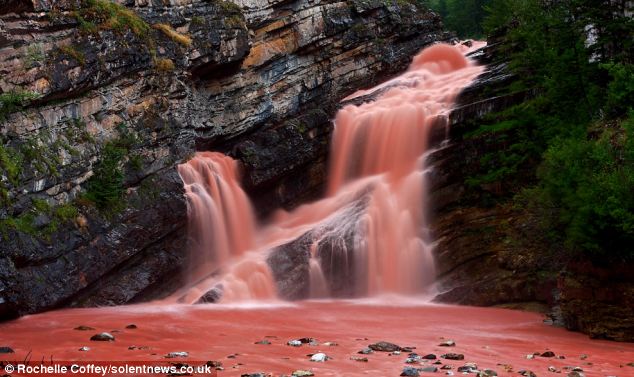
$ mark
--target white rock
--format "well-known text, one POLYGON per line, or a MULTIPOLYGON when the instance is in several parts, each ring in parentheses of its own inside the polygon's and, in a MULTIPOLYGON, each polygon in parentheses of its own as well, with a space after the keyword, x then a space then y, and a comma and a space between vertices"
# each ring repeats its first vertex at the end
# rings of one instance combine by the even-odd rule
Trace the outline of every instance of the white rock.
POLYGON ((330 358, 324 353, 316 353, 311 356, 310 361, 317 362, 324 362, 328 360, 330 358))

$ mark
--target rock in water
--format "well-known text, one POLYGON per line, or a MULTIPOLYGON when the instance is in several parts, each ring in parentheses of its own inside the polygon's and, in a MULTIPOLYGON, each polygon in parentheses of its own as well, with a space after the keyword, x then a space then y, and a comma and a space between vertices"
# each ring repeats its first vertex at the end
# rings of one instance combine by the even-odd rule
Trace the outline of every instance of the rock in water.
POLYGON ((109 333, 105 332, 104 332, 97 334, 93 335, 90 339, 92 341, 115 341, 115 337, 109 333))
POLYGON ((420 376, 419 371, 417 368, 409 367, 405 367, 400 375, 401 376, 412 377, 416 377, 420 376))
POLYGON ((473 363, 465 363, 464 365, 457 368, 458 373, 459 372, 468 373, 473 373, 477 371, 479 369, 478 368, 477 364, 473 363))
POLYGON ((464 360, 464 355, 462 354, 452 353, 449 353, 441 355, 441 359, 442 358, 450 360, 464 360))
POLYGON ((434 373, 438 371, 438 368, 433 366, 429 366, 420 369, 421 372, 429 372, 434 373))
POLYGON ((582 372, 574 371, 572 371, 567 374, 567 377, 585 377, 585 374, 582 372))
POLYGON ((134 324, 130 324, 125 327, 127 329, 137 329, 138 327, 134 324))
POLYGON ((271 343, 271 342, 265 339, 266 340, 262 340, 255 342, 255 344, 264 345, 270 345, 271 343))
POLYGON ((189 356, 188 352, 180 351, 182 352, 171 352, 166 355, 165 354, 165 358, 184 358, 189 356))
POLYGON ((357 352, 360 354, 369 354, 373 353, 373 350, 370 348, 365 348, 357 352))
POLYGON ((195 304, 200 304, 215 303, 219 302, 222 297, 223 293, 223 286, 220 284, 218 284, 204 294, 201 298, 197 300, 195 304))
POLYGON ((448 347, 452 347, 456 345, 456 343, 452 340, 447 340, 440 343, 439 346, 448 347))
POLYGON ((84 346, 80 348, 79 347, 79 351, 85 352, 90 350, 90 348, 85 346, 84 346))
POLYGON ((555 357, 555 353, 551 351, 547 351, 545 352, 540 355, 541 357, 545 357, 550 358, 555 357))
POLYGON ((535 373, 529 370, 520 370, 518 373, 523 376, 526 377, 537 377, 535 373))
POLYGON ((395 344, 383 341, 372 344, 368 346, 371 350, 375 351, 386 352, 391 352, 400 351, 401 347, 395 344))
POLYGON ((310 371, 302 370, 297 370, 292 373, 292 376, 295 377, 307 377, 314 376, 314 373, 310 371))
POLYGON ((295 347, 300 347, 302 344, 303 343, 299 340, 291 340, 287 342, 287 345, 295 347))
POLYGON ((437 359, 436 355, 434 354, 428 354, 424 356, 423 355, 422 359, 430 360, 434 360, 437 359))
POLYGON ((497 372, 490 369, 485 369, 484 371, 480 371, 478 374, 478 377, 494 377, 498 375, 497 372))
POLYGON ((367 357, 360 357, 352 356, 351 355, 350 360, 361 362, 367 362, 369 361, 367 357))
POLYGON ((90 331, 95 330, 95 328, 88 326, 81 325, 79 326, 74 328, 74 330, 83 331, 90 331))
POLYGON ((0 354, 13 353, 14 353, 14 350, 11 348, 7 346, 2 346, 4 347, 0 347, 0 354))
POLYGON ((330 358, 324 353, 316 353, 311 356, 310 361, 317 362, 324 362, 328 360, 330 358))

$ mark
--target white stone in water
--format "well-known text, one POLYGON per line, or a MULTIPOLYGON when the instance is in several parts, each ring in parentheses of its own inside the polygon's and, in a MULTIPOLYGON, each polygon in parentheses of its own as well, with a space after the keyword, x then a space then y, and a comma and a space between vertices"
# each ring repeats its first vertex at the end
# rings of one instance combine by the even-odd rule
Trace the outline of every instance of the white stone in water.
POLYGON ((324 353, 316 353, 311 356, 310 361, 317 362, 324 362, 328 360, 330 358, 324 353))
POLYGON ((171 358, 184 357, 188 357, 188 352, 170 352, 164 357, 167 358, 171 358))
POLYGON ((81 351, 89 351, 90 349, 89 347, 85 346, 82 347, 78 350, 81 351))
POLYGON ((532 354, 528 354, 527 356, 526 354, 526 359, 534 359, 535 356, 532 354))
POLYGON ((300 347, 302 344, 302 342, 298 340, 291 340, 287 342, 287 345, 295 347, 300 347))

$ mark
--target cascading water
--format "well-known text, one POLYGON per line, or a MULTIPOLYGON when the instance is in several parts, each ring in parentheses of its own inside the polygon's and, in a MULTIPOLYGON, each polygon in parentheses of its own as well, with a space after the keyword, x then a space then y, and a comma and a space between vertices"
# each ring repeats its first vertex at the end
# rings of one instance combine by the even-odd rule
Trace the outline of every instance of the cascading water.
POLYGON ((348 99, 371 93, 376 97, 372 102, 344 107, 336 116, 332 145, 331 164, 327 197, 318 202, 303 206, 290 213, 280 211, 269 226, 257 228, 252 209, 238 182, 238 164, 230 158, 218 153, 206 152, 197 154, 191 161, 178 167, 185 185, 189 211, 191 247, 191 279, 184 300, 194 302, 213 288, 225 300, 275 298, 275 282, 265 259, 272 249, 301 237, 307 237, 310 252, 308 285, 312 297, 338 295, 353 296, 384 293, 411 294, 422 293, 432 284, 434 277, 434 264, 426 231, 425 158, 432 128, 446 126, 446 120, 456 95, 483 70, 464 58, 464 48, 440 44, 426 49, 416 56, 406 73, 371 90, 358 92, 348 99))

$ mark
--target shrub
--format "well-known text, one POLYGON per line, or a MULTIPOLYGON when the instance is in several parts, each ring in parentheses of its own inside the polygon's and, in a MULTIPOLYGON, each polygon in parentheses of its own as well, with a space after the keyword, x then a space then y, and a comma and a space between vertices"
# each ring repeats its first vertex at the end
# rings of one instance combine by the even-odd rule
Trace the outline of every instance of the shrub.
POLYGON ((0 96, 0 121, 5 120, 7 115, 14 112, 19 110, 25 106, 31 101, 38 98, 38 94, 34 92, 26 91, 9 91, 11 92, 1 93, 0 96))
POLYGON ((85 65, 86 61, 84 53, 78 50, 78 49, 73 46, 68 45, 64 45, 59 47, 60 52, 72 58, 77 61, 81 66, 85 65))
POLYGON ((101 160, 95 166, 93 176, 88 180, 87 184, 86 197, 94 203, 101 210, 117 208, 124 192, 124 176, 122 166, 123 159, 127 152, 125 148, 116 145, 116 143, 109 142, 103 147, 101 160))
POLYGON ((180 33, 175 30, 169 25, 161 23, 153 24, 153 28, 159 30, 169 38, 175 42, 185 46, 190 46, 192 43, 192 38, 184 34, 180 33))
POLYGON ((166 58, 160 58, 155 60, 155 67, 157 71, 162 72, 170 72, 174 70, 175 66, 174 62, 170 59, 166 58))
POLYGON ((83 30, 90 33, 95 33, 99 30, 109 29, 121 32, 129 30, 137 36, 146 38, 150 30, 150 26, 142 19, 131 10, 122 5, 110 1, 102 0, 82 0, 82 8, 75 12, 74 15, 83 30))

